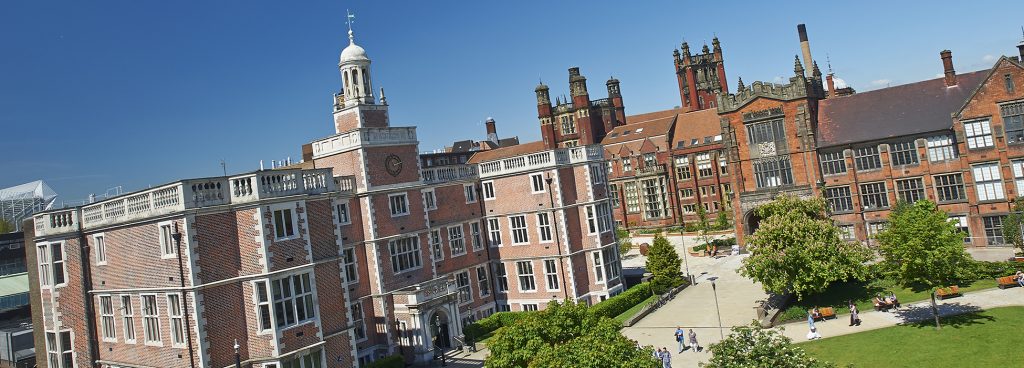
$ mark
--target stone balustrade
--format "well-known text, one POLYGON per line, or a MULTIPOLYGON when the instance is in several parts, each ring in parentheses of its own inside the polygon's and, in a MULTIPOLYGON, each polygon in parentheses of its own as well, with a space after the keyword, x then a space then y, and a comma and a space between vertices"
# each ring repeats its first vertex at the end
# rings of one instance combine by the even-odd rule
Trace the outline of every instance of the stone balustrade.
POLYGON ((431 184, 435 184, 463 180, 470 180, 478 178, 476 167, 472 165, 454 165, 450 166, 445 166, 423 169, 421 173, 424 183, 431 184))
POLYGON ((390 127, 386 128, 361 128, 328 137, 312 142, 313 157, 317 158, 350 150, 360 147, 366 147, 387 145, 408 144, 414 144, 418 143, 415 127, 390 127))
POLYGON ((336 191, 348 194, 354 193, 355 182, 352 176, 333 178, 331 169, 290 170, 268 170, 234 176, 184 180, 159 187, 114 198, 76 208, 45 212, 35 216, 36 236, 50 235, 143 220, 192 209, 252 202, 264 199, 297 195, 317 195, 336 191))
POLYGON ((576 147, 562 148, 512 157, 491 161, 484 162, 479 164, 479 174, 481 178, 554 167, 562 165, 570 165, 603 160, 603 150, 600 145, 589 145, 576 147))

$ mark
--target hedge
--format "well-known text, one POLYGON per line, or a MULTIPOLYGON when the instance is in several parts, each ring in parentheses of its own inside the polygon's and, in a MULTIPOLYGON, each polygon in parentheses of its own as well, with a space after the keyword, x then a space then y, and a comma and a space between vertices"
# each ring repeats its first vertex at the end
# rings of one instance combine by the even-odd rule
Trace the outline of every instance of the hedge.
POLYGON ((613 318, 642 302, 652 295, 649 283, 641 283, 631 288, 620 294, 598 303, 589 308, 591 313, 598 316, 604 316, 609 318, 613 318))
POLYGON ((463 330, 468 341, 477 341, 481 338, 504 326, 512 324, 533 312, 498 312, 467 325, 463 330))
POLYGON ((399 355, 392 355, 387 357, 379 359, 370 363, 365 366, 368 368, 405 368, 405 362, 403 356, 399 355))

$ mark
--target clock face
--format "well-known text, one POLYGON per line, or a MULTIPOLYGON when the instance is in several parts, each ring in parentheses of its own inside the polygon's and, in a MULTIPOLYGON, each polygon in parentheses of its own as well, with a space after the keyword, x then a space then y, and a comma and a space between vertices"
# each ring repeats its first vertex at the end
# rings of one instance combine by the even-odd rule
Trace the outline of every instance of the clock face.
POLYGON ((397 155, 389 154, 385 159, 385 168, 388 173, 393 176, 397 176, 401 172, 403 164, 401 159, 397 155))

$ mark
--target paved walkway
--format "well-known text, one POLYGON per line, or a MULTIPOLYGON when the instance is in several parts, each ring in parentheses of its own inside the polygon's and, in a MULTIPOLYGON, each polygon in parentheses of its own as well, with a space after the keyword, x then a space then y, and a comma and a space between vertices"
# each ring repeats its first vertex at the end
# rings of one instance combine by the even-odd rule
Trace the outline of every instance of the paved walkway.
MULTIPOLYGON (((933 319, 929 300, 908 304, 904 304, 900 310, 889 312, 866 311, 859 314, 862 321, 860 326, 849 326, 849 314, 839 315, 836 319, 814 323, 818 331, 824 338, 855 333, 892 326, 899 324, 933 319)), ((999 307, 1010 306, 1024 306, 1024 288, 1015 287, 1007 290, 991 289, 968 293, 963 296, 937 301, 940 317, 973 312, 999 307)), ((786 324, 775 328, 784 328, 783 334, 796 342, 805 341, 809 329, 806 321, 786 324)))
MULTIPOLYGON (((642 345, 650 345, 669 348, 673 355, 672 366, 677 368, 682 367, 697 367, 699 362, 707 361, 711 354, 705 349, 700 352, 689 350, 679 353, 673 335, 677 326, 682 326, 688 333, 691 328, 696 330, 700 345, 704 347, 720 340, 721 334, 728 335, 731 326, 746 325, 756 318, 755 306, 757 301, 765 299, 767 295, 758 284, 736 273, 744 256, 723 256, 716 259, 705 257, 688 257, 688 262, 691 273, 697 276, 696 284, 682 291, 672 300, 634 325, 623 329, 622 333, 629 338, 637 341, 642 345), (715 282, 722 323, 724 329, 720 334, 716 304, 715 291, 708 279, 712 276, 720 277, 715 282)), ((695 245, 697 240, 692 238, 682 239, 676 236, 670 238, 681 257, 684 251, 683 242, 687 246, 695 245)), ((637 262, 641 267, 645 261, 642 257, 636 257, 623 262, 625 268, 637 262)))

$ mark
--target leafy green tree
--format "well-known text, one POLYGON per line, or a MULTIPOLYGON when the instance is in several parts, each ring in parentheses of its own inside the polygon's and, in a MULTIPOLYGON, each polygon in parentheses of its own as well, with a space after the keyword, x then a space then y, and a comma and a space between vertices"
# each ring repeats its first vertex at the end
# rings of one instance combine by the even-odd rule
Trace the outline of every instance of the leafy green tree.
POLYGON ((1024 252, 1024 198, 1018 196, 1013 203, 1013 208, 1011 213, 1007 215, 1003 222, 1003 233, 1006 241, 1012 244, 1020 252, 1024 252))
POLYGON ((590 313, 586 305, 567 301, 563 304, 550 302, 544 311, 533 313, 518 322, 498 330, 488 345, 491 352, 484 365, 491 368, 560 367, 597 367, 618 366, 642 368, 654 368, 658 363, 651 358, 650 350, 639 348, 617 331, 621 325, 605 317, 598 317, 590 313))
POLYGON ((705 250, 708 255, 711 255, 714 247, 711 243, 710 235, 710 231, 714 230, 713 225, 710 220, 707 212, 702 206, 698 205, 697 208, 698 221, 696 225, 698 231, 701 238, 707 246, 706 246, 705 250))
POLYGON ((724 230, 730 228, 730 224, 727 212, 724 208, 719 211, 716 220, 715 227, 720 230, 724 230))
POLYGON ((633 245, 629 236, 630 235, 629 231, 623 228, 616 228, 615 232, 617 240, 619 245, 620 255, 624 255, 631 249, 633 245))
POLYGON ((668 239, 660 235, 656 235, 653 242, 648 251, 646 265, 647 271, 652 273, 654 282, 655 289, 659 292, 663 289, 669 286, 678 284, 682 277, 681 268, 681 260, 675 249, 671 244, 668 239))
POLYGON ((935 298, 935 288, 953 285, 965 280, 974 279, 975 263, 963 246, 963 234, 954 223, 950 222, 946 213, 938 209, 935 203, 927 200, 921 200, 913 204, 900 201, 889 216, 889 226, 875 236, 879 244, 879 250, 884 260, 880 263, 880 267, 891 275, 899 284, 917 291, 930 290, 932 309, 937 328, 941 328, 935 298))
POLYGON ((5 219, 0 218, 0 234, 14 232, 15 228, 14 224, 10 222, 5 219))
POLYGON ((807 355, 803 349, 793 344, 790 339, 773 329, 762 329, 755 322, 750 325, 733 327, 730 335, 720 342, 710 345, 709 349, 712 354, 711 359, 706 363, 701 363, 700 367, 715 368, 731 368, 735 367, 756 368, 826 368, 835 367, 831 363, 819 361, 807 355))
POLYGON ((791 196, 782 196, 758 208, 756 213, 763 219, 749 241, 748 249, 752 255, 743 260, 743 264, 738 271, 743 275, 761 283, 766 291, 774 293, 792 292, 800 299, 807 295, 822 292, 833 282, 864 278, 867 269, 865 264, 872 256, 871 251, 859 244, 842 240, 839 231, 825 212, 825 202, 822 198, 802 199, 791 196))

